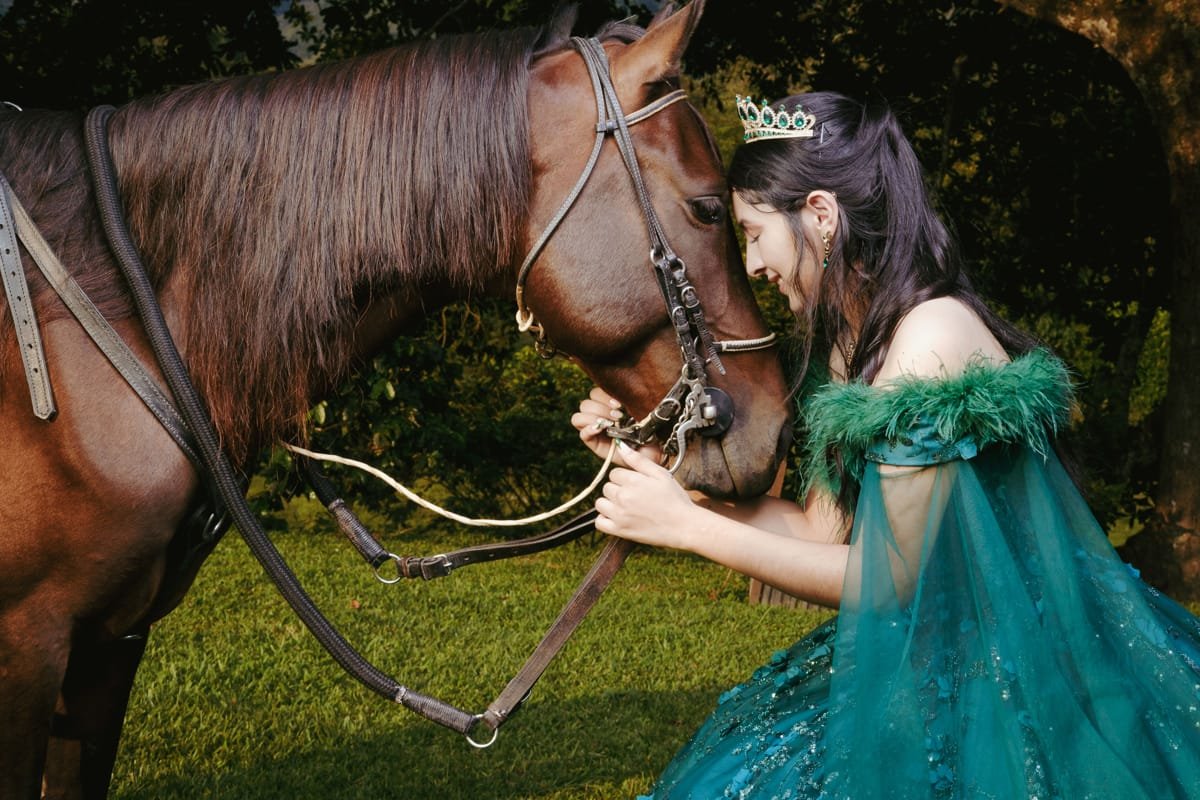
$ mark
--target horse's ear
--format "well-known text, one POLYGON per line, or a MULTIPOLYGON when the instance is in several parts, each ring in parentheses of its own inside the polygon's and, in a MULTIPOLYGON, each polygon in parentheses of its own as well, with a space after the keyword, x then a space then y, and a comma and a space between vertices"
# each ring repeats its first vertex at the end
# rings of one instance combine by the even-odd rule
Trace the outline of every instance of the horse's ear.
POLYGON ((618 82, 632 89, 641 85, 650 84, 678 76, 682 56, 698 23, 704 7, 704 0, 693 0, 685 8, 672 13, 674 3, 668 3, 655 17, 647 28, 645 35, 622 50, 618 56, 614 55, 614 72, 617 76, 618 82))
POLYGON ((535 47, 535 54, 565 47, 574 27, 578 13, 577 4, 559 1, 556 6, 549 22, 543 29, 540 37, 535 47))

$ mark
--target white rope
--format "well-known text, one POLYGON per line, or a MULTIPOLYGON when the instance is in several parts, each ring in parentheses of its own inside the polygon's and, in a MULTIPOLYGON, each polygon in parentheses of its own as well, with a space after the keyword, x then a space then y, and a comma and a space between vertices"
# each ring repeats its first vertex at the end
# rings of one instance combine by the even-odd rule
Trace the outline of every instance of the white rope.
POLYGON ((314 452, 298 446, 284 443, 283 447, 292 452, 319 461, 337 463, 356 468, 374 476, 387 484, 397 492, 420 506, 440 515, 465 525, 498 527, 519 526, 545 521, 567 510, 587 498, 602 482, 612 462, 617 446, 614 440, 597 475, 590 485, 580 493, 556 508, 533 516, 515 520, 475 519, 462 516, 442 508, 420 497, 393 479, 385 473, 365 463, 336 455, 314 452))

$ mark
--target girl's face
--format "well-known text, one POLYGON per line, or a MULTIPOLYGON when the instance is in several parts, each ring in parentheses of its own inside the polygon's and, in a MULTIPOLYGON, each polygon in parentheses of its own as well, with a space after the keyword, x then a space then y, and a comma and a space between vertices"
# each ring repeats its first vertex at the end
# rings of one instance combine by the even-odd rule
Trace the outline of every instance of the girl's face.
MULTIPOLYGON (((786 214, 769 205, 748 203, 735 192, 732 203, 735 218, 744 231, 746 239, 745 267, 751 278, 766 278, 787 297, 789 307, 794 314, 798 314, 804 309, 804 297, 814 294, 819 282, 821 269, 815 258, 816 249, 810 242, 805 246, 803 260, 799 259, 795 238, 786 214)), ((804 217, 806 209, 801 210, 802 227, 807 228, 804 217)))

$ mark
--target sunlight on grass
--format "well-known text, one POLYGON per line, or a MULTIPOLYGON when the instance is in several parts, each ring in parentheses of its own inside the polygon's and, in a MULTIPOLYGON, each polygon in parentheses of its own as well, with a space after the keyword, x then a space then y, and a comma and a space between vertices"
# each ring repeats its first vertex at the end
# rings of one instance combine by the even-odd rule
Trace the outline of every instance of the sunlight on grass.
MULTIPOLYGON (((747 605, 745 580, 693 556, 638 550, 539 684, 523 710, 504 727, 494 748, 475 751, 462 738, 376 696, 344 675, 293 615, 235 533, 217 549, 182 606, 155 627, 135 688, 113 782, 114 798, 477 798, 606 799, 631 797, 644 790, 729 685, 743 679, 775 650, 789 645, 822 618, 818 613, 747 605)), ((482 711, 520 667, 600 550, 595 541, 504 563, 471 567, 439 581, 379 586, 346 543, 332 536, 283 535, 276 541, 315 600, 354 646, 400 682, 469 710, 482 711)), ((481 538, 387 542, 394 551, 425 554, 480 542, 481 538)))

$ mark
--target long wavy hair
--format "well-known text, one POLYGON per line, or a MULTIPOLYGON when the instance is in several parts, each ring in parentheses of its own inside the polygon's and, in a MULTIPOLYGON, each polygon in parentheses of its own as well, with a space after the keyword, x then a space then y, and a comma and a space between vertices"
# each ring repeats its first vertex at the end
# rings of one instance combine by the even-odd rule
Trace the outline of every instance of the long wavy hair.
POLYGON ((978 314, 1011 356, 1027 352, 1038 344, 1034 338, 995 315, 975 292, 965 272, 958 245, 949 228, 934 210, 925 182, 923 170, 896 117, 882 100, 863 103, 833 92, 817 92, 787 97, 772 105, 801 106, 817 119, 818 133, 814 137, 765 140, 738 148, 728 176, 732 190, 749 203, 765 203, 785 213, 796 243, 798 260, 803 258, 807 245, 798 214, 811 191, 824 190, 835 193, 840 212, 828 265, 816 293, 805 297, 805 306, 797 316, 804 344, 797 384, 804 377, 813 349, 824 354, 852 338, 851 317, 861 321, 853 354, 848 352, 846 379, 871 381, 881 366, 889 342, 903 316, 923 301, 948 296, 957 298, 978 314))
MULTIPOLYGON (((921 166, 895 115, 883 101, 859 102, 836 92, 816 92, 787 97, 771 105, 801 106, 816 118, 817 132, 812 138, 769 139, 739 147, 731 164, 729 181, 732 191, 748 202, 769 205, 785 213, 796 244, 798 264, 809 246, 800 223, 800 211, 812 190, 834 192, 840 212, 827 267, 816 292, 802 295, 804 306, 797 315, 800 350, 794 388, 798 391, 810 369, 813 353, 826 358, 838 346, 846 362, 845 379, 871 382, 882 365, 888 345, 904 315, 922 302, 941 297, 954 297, 975 311, 1012 357, 1028 352, 1039 344, 1035 338, 1000 318, 980 298, 966 275, 956 238, 934 209, 921 166), (850 320, 861 322, 856 333, 850 320)), ((852 508, 854 488, 843 476, 839 507, 852 508)))

